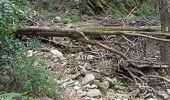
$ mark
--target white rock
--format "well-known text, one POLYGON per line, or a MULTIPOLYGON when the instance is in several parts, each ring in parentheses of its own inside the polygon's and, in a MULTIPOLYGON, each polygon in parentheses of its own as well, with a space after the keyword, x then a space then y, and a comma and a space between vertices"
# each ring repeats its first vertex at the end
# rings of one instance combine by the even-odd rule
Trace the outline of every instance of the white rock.
POLYGON ((165 93, 161 93, 157 95, 159 96, 163 99, 165 100, 169 100, 168 97, 169 99, 169 95, 165 93))
POLYGON ((170 89, 167 89, 167 94, 170 95, 170 89))
POLYGON ((56 15, 55 20, 60 21, 62 20, 61 17, 57 16, 56 15))
POLYGON ((155 98, 147 98, 149 99, 145 99, 148 100, 159 100, 155 98))
POLYGON ((29 57, 33 56, 33 51, 32 50, 28 50, 27 55, 27 57, 29 57))
POLYGON ((73 79, 74 79, 78 78, 81 74, 82 73, 78 72, 70 77, 73 79))
POLYGON ((86 91, 78 90, 77 92, 80 97, 83 97, 87 95, 87 92, 86 91))
POLYGON ((61 59, 62 60, 64 60, 65 59, 63 55, 59 50, 55 49, 56 50, 50 50, 50 52, 54 55, 52 56, 57 57, 61 59))
POLYGON ((67 81, 63 82, 63 87, 65 87, 69 85, 71 85, 75 82, 71 79, 70 79, 67 81))
POLYGON ((75 85, 79 85, 79 82, 77 81, 76 80, 75 85))
POLYGON ((102 96, 102 94, 100 90, 98 89, 89 89, 88 93, 87 91, 87 96, 92 97, 98 97, 102 96))
POLYGON ((76 86, 74 86, 73 88, 74 90, 78 90, 82 87, 76 86))
POLYGON ((90 84, 88 84, 83 87, 87 88, 90 88, 91 87, 90 84))
POLYGON ((88 54, 87 59, 90 60, 94 59, 95 56, 91 55, 89 55, 88 54))
POLYGON ((97 88, 97 85, 93 84, 92 84, 90 88, 92 89, 97 88))
POLYGON ((95 78, 93 74, 86 74, 82 81, 82 85, 87 85, 85 84, 92 83, 95 79, 95 78))

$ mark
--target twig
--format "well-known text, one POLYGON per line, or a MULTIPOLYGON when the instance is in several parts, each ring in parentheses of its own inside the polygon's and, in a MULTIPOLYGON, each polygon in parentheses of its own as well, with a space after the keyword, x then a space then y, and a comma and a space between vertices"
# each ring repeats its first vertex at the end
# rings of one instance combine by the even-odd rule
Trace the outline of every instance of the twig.
POLYGON ((130 60, 132 59, 129 58, 124 54, 120 51, 117 50, 113 48, 111 48, 97 41, 93 40, 94 41, 90 40, 86 40, 82 38, 78 38, 75 40, 81 41, 87 43, 89 43, 93 45, 97 45, 111 52, 121 56, 122 58, 128 61, 129 61, 130 64, 135 67, 138 67, 138 65, 137 65, 130 60))
POLYGON ((143 76, 143 78, 157 78, 165 81, 169 83, 170 83, 170 80, 164 77, 153 75, 149 75, 151 76, 143 76))

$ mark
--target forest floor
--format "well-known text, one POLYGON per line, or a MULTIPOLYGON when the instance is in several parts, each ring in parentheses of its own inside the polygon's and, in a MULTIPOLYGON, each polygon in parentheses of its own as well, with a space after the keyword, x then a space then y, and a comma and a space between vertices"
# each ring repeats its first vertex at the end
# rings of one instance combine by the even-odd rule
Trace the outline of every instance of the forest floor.
MULTIPOLYGON (((67 37, 54 37, 42 38, 41 36, 40 40, 42 41, 44 49, 37 51, 36 54, 42 59, 46 59, 48 62, 48 68, 49 70, 57 73, 59 77, 58 83, 62 83, 63 91, 60 100, 170 100, 169 96, 170 90, 168 89, 169 85, 167 82, 153 78, 153 79, 148 78, 144 76, 151 75, 159 75, 163 76, 161 68, 152 68, 148 66, 140 69, 134 69, 127 64, 120 56, 110 53, 110 52, 95 45, 84 44, 84 43, 73 40, 67 37), (141 73, 146 75, 143 76, 142 77, 141 73)), ((45 17, 40 21, 32 21, 28 24, 34 26, 39 26, 58 27, 64 29, 75 29, 77 30, 89 28, 104 27, 114 27, 118 26, 122 27, 129 26, 137 27, 158 26, 160 25, 158 18, 154 17, 141 17, 132 15, 122 18, 112 19, 111 16, 104 15, 88 16, 81 16, 82 19, 78 22, 72 23, 68 21, 66 24, 63 24, 61 14, 56 13, 47 14, 41 16, 45 17)), ((160 53, 159 49, 160 43, 154 40, 147 39, 134 37, 116 36, 113 35, 109 36, 92 36, 88 38, 94 39, 99 41, 104 44, 110 47, 116 48, 117 50, 121 51, 136 62, 140 64, 160 64, 160 53)), ((44 100, 48 100, 45 97, 44 100)))

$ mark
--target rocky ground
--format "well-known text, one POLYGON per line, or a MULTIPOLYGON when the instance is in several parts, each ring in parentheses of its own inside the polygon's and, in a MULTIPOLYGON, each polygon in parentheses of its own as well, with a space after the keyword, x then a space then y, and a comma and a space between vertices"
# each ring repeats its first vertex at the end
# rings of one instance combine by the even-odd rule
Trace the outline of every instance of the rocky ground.
MULTIPOLYGON (((59 77, 58 83, 60 84, 63 89, 61 94, 60 100, 169 100, 170 91, 167 86, 163 86, 155 80, 149 80, 143 84, 132 79, 137 79, 128 76, 128 70, 122 70, 120 66, 124 66, 128 67, 127 63, 123 59, 118 56, 96 46, 94 46, 75 41, 65 37, 60 38, 56 37, 52 38, 48 38, 49 41, 43 44, 43 49, 33 52, 41 58, 39 59, 46 59, 48 62, 48 68, 49 70, 57 73, 59 77), (147 85, 152 82, 154 84, 147 85), (161 88, 166 87, 163 89, 161 88)), ((124 18, 113 19, 109 16, 101 15, 83 18, 80 22, 74 23, 63 24, 61 21, 61 17, 56 14, 52 14, 44 18, 44 21, 40 22, 31 22, 31 25, 46 26, 63 28, 72 29, 79 29, 93 27, 103 26, 107 27, 122 26, 132 26, 136 27, 147 26, 158 26, 160 21, 155 17, 139 17, 131 15, 124 18)), ((96 39, 109 46, 117 49, 121 51, 130 57, 134 60, 138 62, 154 62, 158 63, 160 61, 159 42, 151 40, 139 38, 132 38, 121 36, 103 36, 95 39, 96 39), (146 49, 145 51, 144 46, 145 45, 146 49)), ((150 73, 158 74, 158 72, 149 68, 145 68, 147 69, 147 74, 150 73)), ((44 100, 47 100, 45 97, 44 100)))

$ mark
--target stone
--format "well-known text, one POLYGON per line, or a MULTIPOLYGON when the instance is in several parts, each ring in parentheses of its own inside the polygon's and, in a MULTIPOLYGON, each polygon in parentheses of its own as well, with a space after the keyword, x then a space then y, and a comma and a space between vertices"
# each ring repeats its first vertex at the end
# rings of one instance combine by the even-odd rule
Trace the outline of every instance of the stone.
POLYGON ((90 90, 91 89, 97 88, 97 85, 93 84, 90 86, 90 90))
POLYGON ((96 83, 97 87, 101 92, 106 93, 109 88, 108 86, 100 82, 99 80, 95 80, 94 83, 95 85, 96 83))
POLYGON ((63 87, 65 87, 69 85, 71 85, 75 82, 71 79, 70 79, 66 81, 61 82, 63 83, 63 87))
POLYGON ((55 49, 54 50, 50 50, 50 51, 53 55, 53 57, 57 57, 61 59, 62 60, 64 60, 65 59, 63 55, 59 50, 55 49))
POLYGON ((149 99, 145 99, 148 100, 159 100, 155 98, 147 98, 149 99))
POLYGON ((87 94, 87 92, 85 91, 80 90, 78 91, 77 92, 80 97, 85 97, 87 94))
POLYGON ((87 58, 87 60, 91 60, 94 59, 95 56, 91 55, 88 55, 87 58))
POLYGON ((159 93, 158 96, 165 100, 169 100, 169 95, 165 93, 159 93))
POLYGON ((117 100, 130 100, 127 98, 116 98, 118 99, 114 99, 117 100))
POLYGON ((82 80, 82 85, 85 85, 89 83, 89 84, 93 82, 95 79, 94 75, 92 74, 86 74, 84 78, 82 80))
POLYGON ((88 93, 87 91, 87 96, 90 97, 101 97, 102 95, 101 91, 98 89, 89 89, 88 93))
POLYGON ((70 77, 73 79, 76 79, 81 75, 80 72, 78 72, 76 73, 70 77))
POLYGON ((83 100, 92 100, 92 98, 88 97, 84 97, 83 100))
POLYGON ((74 86, 73 88, 74 90, 78 90, 82 87, 76 86, 74 86))
POLYGON ((55 18, 56 21, 60 22, 62 20, 61 17, 57 16, 55 18))
POLYGON ((86 63, 82 65, 77 66, 81 69, 79 70, 86 71, 86 68, 90 66, 90 64, 88 63, 86 63))
POLYGON ((34 53, 33 50, 28 50, 27 55, 27 57, 32 57, 34 53))
POLYGON ((74 84, 77 86, 80 84, 77 80, 74 84))
POLYGON ((170 89, 167 89, 167 94, 170 95, 170 89))
POLYGON ((93 72, 95 73, 93 73, 96 79, 98 80, 102 80, 103 76, 99 73, 93 72))

